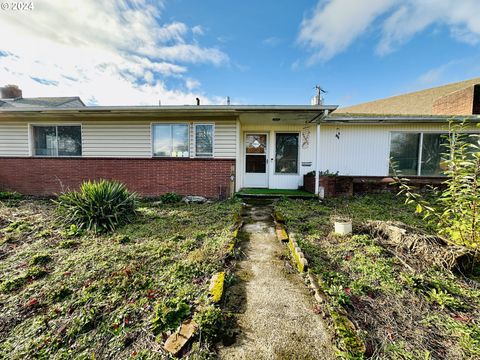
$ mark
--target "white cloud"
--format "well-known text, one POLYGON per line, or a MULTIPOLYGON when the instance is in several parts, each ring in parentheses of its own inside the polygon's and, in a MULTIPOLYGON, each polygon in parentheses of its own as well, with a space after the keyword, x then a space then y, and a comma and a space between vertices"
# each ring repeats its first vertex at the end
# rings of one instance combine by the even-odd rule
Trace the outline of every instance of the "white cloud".
POLYGON ((194 35, 198 35, 199 36, 204 35, 204 30, 202 26, 198 25, 197 25, 193 27, 192 28, 192 32, 194 35))
POLYGON ((375 18, 390 8, 397 0, 328 0, 327 2, 323 1, 319 1, 312 14, 304 19, 301 25, 298 40, 302 43, 315 50, 312 60, 327 60, 348 47, 361 34, 365 31, 375 18))
POLYGON ((178 22, 163 24, 159 21, 163 4, 160 0, 155 8, 145 0, 122 1, 105 1, 85 0, 81 2, 45 0, 35 3, 34 11, 21 13, 3 12, 0 33, 16 35, 2 37, 0 48, 5 54, 0 53, 0 77, 2 84, 11 83, 17 84, 24 90, 24 96, 55 96, 78 95, 88 101, 102 105, 158 104, 159 99, 165 104, 178 104, 195 103, 195 97, 202 97, 202 103, 210 103, 211 99, 203 96, 201 92, 184 92, 169 88, 165 84, 165 77, 182 78, 189 74, 188 64, 201 63, 218 66, 229 62, 228 56, 216 48, 203 47, 188 37, 191 30, 186 24, 178 22))
POLYGON ((412 85, 411 87, 414 91, 419 88, 431 87, 450 82, 461 81, 473 77, 477 77, 480 72, 480 57, 478 56, 455 59, 430 69, 420 75, 412 85))
POLYGON ((189 78, 185 79, 185 86, 186 86, 188 90, 192 90, 201 86, 201 83, 197 80, 189 78))
POLYGON ((312 51, 311 61, 328 60, 349 47, 361 36, 370 30, 378 30, 380 39, 376 49, 377 53, 381 55, 388 54, 409 40, 418 33, 434 25, 448 26, 452 37, 459 41, 476 44, 480 41, 480 22, 477 17, 480 12, 480 0, 384 0, 319 0, 317 6, 309 16, 305 17, 301 25, 298 40, 312 51))

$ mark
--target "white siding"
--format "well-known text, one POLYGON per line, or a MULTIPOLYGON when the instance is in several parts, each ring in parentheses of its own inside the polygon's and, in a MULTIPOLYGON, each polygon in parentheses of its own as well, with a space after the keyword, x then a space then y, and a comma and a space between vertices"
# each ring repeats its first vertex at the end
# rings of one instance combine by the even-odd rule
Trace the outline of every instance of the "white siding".
POLYGON ((151 127, 149 122, 135 123, 93 122, 82 122, 82 134, 83 148, 82 152, 84 157, 136 157, 143 158, 152 156, 152 147, 150 137, 151 127))
POLYGON ((29 156, 29 146, 28 125, 25 123, 0 123, 0 156, 29 156))
MULTIPOLYGON (((82 125, 82 157, 119 157, 148 158, 152 157, 151 123, 182 123, 182 121, 105 121, 81 120, 74 119, 71 121, 41 121, 35 120, 28 122, 0 123, 0 156, 29 156, 30 152, 29 139, 29 123, 47 124, 58 124, 65 123, 82 125)), ((213 121, 206 120, 197 122, 183 121, 190 125, 190 151, 194 156, 194 142, 193 123, 211 123, 215 125, 214 146, 214 158, 227 158, 234 159, 236 155, 236 122, 227 120, 213 121)))
POLYGON ((215 125, 215 131, 214 154, 214 158, 229 158, 233 159, 236 158, 236 121, 226 121, 224 122, 217 122, 215 125))
POLYGON ((448 125, 420 124, 401 124, 397 125, 321 125, 320 162, 320 171, 338 172, 342 175, 373 176, 384 176, 388 175, 390 151, 390 133, 396 131, 410 131, 414 132, 431 131, 441 131, 448 130, 448 125))

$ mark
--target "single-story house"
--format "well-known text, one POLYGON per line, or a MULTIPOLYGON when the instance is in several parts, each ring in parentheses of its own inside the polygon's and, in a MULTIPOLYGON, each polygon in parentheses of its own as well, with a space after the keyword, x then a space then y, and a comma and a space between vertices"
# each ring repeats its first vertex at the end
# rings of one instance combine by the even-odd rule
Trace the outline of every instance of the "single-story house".
MULTIPOLYGON (((334 173, 352 178, 389 177, 389 159, 393 158, 405 175, 427 179, 441 176, 440 152, 441 134, 447 132, 449 118, 469 119, 471 132, 476 130, 475 123, 480 122, 480 78, 340 109, 333 105, 305 105, 147 106, 85 106, 79 103, 75 106, 54 105, 48 101, 36 106, 0 106, 0 189, 41 196, 48 195, 75 188, 84 180, 104 178, 119 180, 142 195, 155 196, 167 192, 200 195, 212 198, 224 197, 243 188, 295 189, 304 186, 304 174, 314 174, 314 193, 322 193, 318 173, 334 173)), ((1 99, 5 103, 16 103, 11 100, 1 99)))

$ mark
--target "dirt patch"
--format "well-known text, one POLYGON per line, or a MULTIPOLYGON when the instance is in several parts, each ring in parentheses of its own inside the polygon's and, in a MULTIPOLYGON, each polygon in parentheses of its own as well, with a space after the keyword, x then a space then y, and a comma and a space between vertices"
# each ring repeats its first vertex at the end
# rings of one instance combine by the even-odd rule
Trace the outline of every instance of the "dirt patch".
POLYGON ((241 244, 246 257, 238 263, 237 276, 240 280, 226 292, 226 310, 233 312, 238 326, 236 341, 230 346, 223 346, 218 350, 221 359, 326 359, 333 358, 330 341, 321 317, 315 314, 313 300, 298 274, 292 274, 285 266, 285 260, 286 248, 276 239, 271 219, 272 207, 251 205, 245 208, 246 223, 243 230, 249 239, 241 244))

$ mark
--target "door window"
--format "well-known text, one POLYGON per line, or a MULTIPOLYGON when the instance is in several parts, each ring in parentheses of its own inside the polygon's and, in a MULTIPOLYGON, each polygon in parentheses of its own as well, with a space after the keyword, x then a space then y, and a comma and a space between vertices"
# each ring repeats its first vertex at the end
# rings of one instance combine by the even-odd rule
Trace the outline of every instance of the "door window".
POLYGON ((276 153, 275 172, 282 174, 294 174, 298 173, 298 157, 299 133, 276 133, 276 153))
POLYGON ((266 150, 267 136, 264 134, 247 134, 246 137, 246 164, 245 169, 246 173, 266 173, 266 150))

